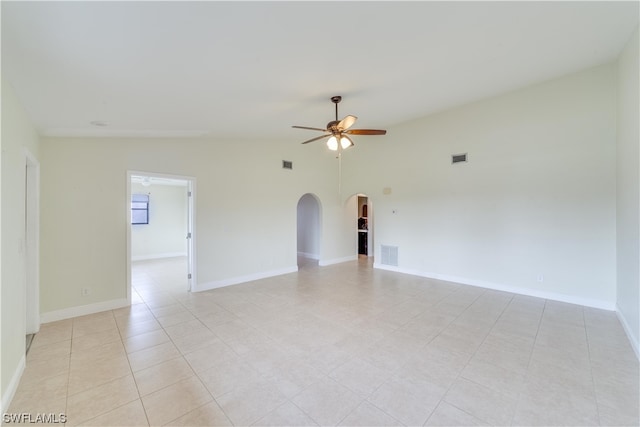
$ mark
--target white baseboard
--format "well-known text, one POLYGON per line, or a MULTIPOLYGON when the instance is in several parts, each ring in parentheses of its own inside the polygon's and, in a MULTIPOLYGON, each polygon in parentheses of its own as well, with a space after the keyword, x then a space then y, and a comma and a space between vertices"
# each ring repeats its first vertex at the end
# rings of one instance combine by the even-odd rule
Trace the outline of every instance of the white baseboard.
POLYGON ((319 256, 316 254, 309 253, 303 252, 297 252, 297 254, 298 256, 310 259, 317 260, 319 259, 319 256))
POLYGON ((2 396, 1 401, 1 411, 3 414, 6 413, 17 390, 19 385, 20 380, 25 369, 26 361, 26 357, 27 356, 23 355, 18 364, 14 372, 8 385, 6 390, 2 396))
POLYGON ((319 260, 318 266, 326 266, 345 262, 354 261, 358 259, 358 255, 354 255, 345 257, 339 258, 337 258, 325 260, 319 260))
POLYGON ((133 261, 139 261, 159 259, 179 257, 186 257, 188 253, 184 252, 173 252, 169 253, 166 253, 146 255, 132 256, 131 259, 133 261))
POLYGON ((41 323, 47 323, 95 313, 125 307, 131 304, 129 302, 125 297, 121 299, 118 299, 95 303, 81 306, 71 307, 64 309, 43 313, 41 315, 41 323))
POLYGON ((632 330, 629 325, 626 318, 623 315, 618 305, 616 305, 616 314, 622 326, 633 349, 638 360, 640 361, 640 343, 638 342, 638 338, 633 336, 632 330))
POLYGON ((192 292, 200 292, 239 284, 262 279, 287 274, 297 272, 299 267, 295 266, 262 272, 215 281, 203 283, 195 284, 192 289, 192 292))
POLYGON ((374 268, 382 269, 396 272, 440 280, 466 285, 501 291, 552 300, 612 311, 616 310, 615 303, 606 301, 580 297, 552 292, 501 284, 455 276, 432 273, 374 263, 374 268))

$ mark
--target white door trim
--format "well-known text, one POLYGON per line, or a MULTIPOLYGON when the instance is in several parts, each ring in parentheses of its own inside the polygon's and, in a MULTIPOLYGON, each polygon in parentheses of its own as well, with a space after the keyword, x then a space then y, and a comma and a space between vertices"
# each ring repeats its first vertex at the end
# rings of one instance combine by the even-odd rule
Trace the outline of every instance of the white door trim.
POLYGON ((39 212, 40 198, 40 164, 34 155, 25 149, 25 267, 25 300, 26 334, 38 333, 40 326, 40 307, 39 290, 40 280, 39 261, 40 243, 39 239, 40 231, 40 216, 39 212))

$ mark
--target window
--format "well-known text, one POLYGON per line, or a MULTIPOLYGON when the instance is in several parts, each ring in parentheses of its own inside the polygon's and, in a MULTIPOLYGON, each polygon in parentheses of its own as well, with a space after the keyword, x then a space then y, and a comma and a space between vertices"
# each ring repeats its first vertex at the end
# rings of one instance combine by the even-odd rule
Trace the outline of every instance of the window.
POLYGON ((136 224, 149 224, 149 195, 143 194, 132 194, 131 207, 131 223, 135 225, 136 224))

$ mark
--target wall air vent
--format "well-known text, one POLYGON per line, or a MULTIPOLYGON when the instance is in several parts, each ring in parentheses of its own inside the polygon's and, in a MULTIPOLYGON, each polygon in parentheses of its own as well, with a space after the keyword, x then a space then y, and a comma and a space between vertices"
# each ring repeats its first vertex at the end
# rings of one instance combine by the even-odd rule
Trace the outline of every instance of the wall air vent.
POLYGON ((287 169, 292 170, 293 166, 293 162, 291 161, 283 160, 282 163, 282 167, 283 169, 287 169))
POLYGON ((381 245, 381 264, 385 265, 394 266, 398 266, 398 247, 396 246, 381 245))
POLYGON ((467 162, 467 153, 462 153, 464 154, 455 154, 451 156, 452 160, 452 164, 467 162))

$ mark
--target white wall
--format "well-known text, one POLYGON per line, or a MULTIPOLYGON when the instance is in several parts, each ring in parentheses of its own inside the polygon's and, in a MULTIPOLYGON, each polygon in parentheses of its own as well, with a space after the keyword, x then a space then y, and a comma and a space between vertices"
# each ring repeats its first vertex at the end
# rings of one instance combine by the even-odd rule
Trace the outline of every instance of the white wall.
POLYGON ((186 239, 187 227, 187 187, 174 185, 153 185, 145 187, 138 183, 131 183, 131 194, 148 194, 150 198, 149 209, 149 224, 139 224, 131 226, 131 252, 132 260, 139 260, 159 258, 174 256, 187 256, 187 243, 186 239))
POLYGON ((305 194, 300 199, 297 206, 297 250, 299 255, 314 259, 319 259, 321 227, 320 226, 320 207, 314 196, 310 194, 305 194))
POLYGON ((44 138, 41 151, 42 202, 41 272, 42 276, 41 309, 45 318, 58 317, 72 307, 100 304, 105 308, 111 300, 115 305, 126 297, 126 232, 129 219, 129 203, 126 197, 127 170, 133 170, 193 177, 197 180, 195 207, 196 289, 205 289, 261 276, 297 270, 296 226, 297 202, 304 193, 312 193, 318 196, 323 207, 323 231, 321 252, 321 260, 341 259, 355 253, 353 248, 341 243, 343 210, 339 199, 335 156, 321 144, 300 145, 293 133, 290 141, 228 141, 209 139, 124 139, 44 138), (91 277, 92 293, 82 298, 80 290, 91 277), (282 159, 294 161, 293 171, 282 169, 282 159), (75 206, 85 206, 93 215, 80 213, 75 206))
POLYGON ((616 200, 615 180, 616 146, 616 67, 612 63, 394 127, 383 139, 369 138, 366 143, 356 143, 357 155, 344 156, 347 190, 365 192, 375 206, 376 260, 380 259, 380 245, 399 246, 399 270, 443 279, 548 297, 613 309, 616 297, 616 200), (450 155, 467 152, 469 163, 452 165, 450 155), (391 187, 391 194, 383 195, 384 187, 391 187))
POLYGON ((640 238, 640 170, 639 91, 639 35, 637 29, 620 56, 618 65, 617 160, 617 304, 623 323, 640 358, 640 238))
POLYGON ((26 323, 25 233, 25 184, 26 150, 37 159, 39 152, 39 142, 37 134, 27 118, 10 85, 2 80, 2 121, 1 144, 2 160, 1 175, 1 232, 2 236, 1 257, 1 288, 0 297, 1 335, 0 378, 2 402, 2 413, 5 410, 16 388, 24 366, 26 323))

